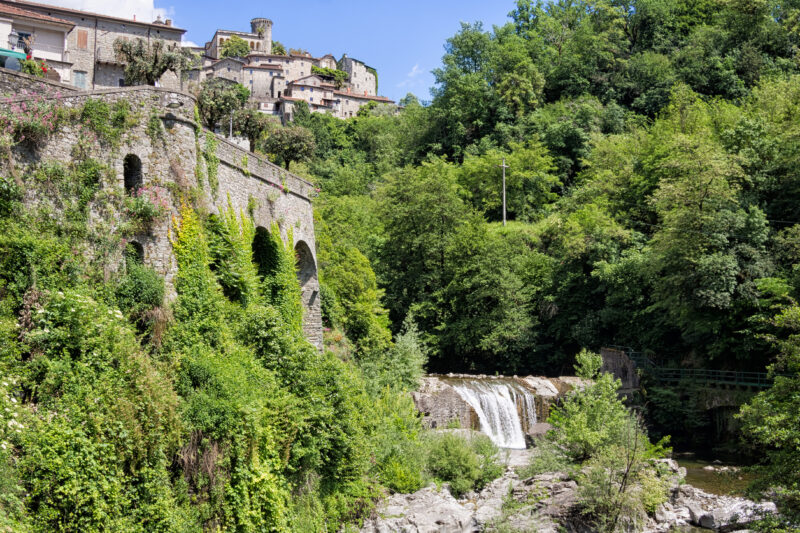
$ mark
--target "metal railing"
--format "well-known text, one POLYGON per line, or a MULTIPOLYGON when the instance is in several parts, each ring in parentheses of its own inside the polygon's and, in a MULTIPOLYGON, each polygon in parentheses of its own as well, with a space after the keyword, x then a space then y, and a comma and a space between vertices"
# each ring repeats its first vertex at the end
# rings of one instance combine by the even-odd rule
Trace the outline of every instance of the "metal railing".
POLYGON ((630 347, 614 346, 608 347, 625 352, 636 368, 641 370, 643 374, 647 375, 659 382, 681 382, 690 381, 710 385, 723 385, 741 387, 766 388, 770 387, 774 380, 768 373, 684 368, 671 368, 659 366, 642 352, 635 352, 630 347))

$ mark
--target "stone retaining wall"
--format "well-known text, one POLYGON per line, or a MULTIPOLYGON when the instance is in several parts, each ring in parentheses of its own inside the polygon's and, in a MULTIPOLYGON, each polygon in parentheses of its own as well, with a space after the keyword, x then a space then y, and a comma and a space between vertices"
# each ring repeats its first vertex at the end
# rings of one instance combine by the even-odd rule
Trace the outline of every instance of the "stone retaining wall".
MULTIPOLYGON (((67 94, 42 91, 43 99, 57 101, 66 108, 82 106, 90 97, 112 103, 125 99, 137 118, 137 124, 124 133, 118 147, 95 146, 91 155, 115 170, 111 182, 102 184, 113 194, 124 194, 124 158, 135 155, 141 162, 143 185, 162 185, 172 191, 172 214, 177 215, 181 198, 197 188, 201 193, 197 201, 210 212, 216 213, 229 203, 238 213, 251 214, 256 226, 269 230, 276 222, 285 241, 291 236, 305 263, 301 282, 305 307, 305 328, 308 339, 318 346, 323 344, 313 216, 311 201, 314 189, 311 184, 253 153, 243 149, 208 131, 200 129, 194 122, 195 99, 191 95, 154 87, 128 87, 67 94), (216 192, 209 176, 205 153, 218 159, 216 192), (161 137, 152 137, 147 128, 154 116, 163 126, 161 137), (209 140, 216 141, 216 150, 208 150, 209 140)), ((14 148, 14 163, 23 169, 22 175, 28 175, 39 165, 49 161, 70 162, 73 150, 84 134, 74 124, 64 127, 35 150, 19 145, 14 148)), ((171 228, 171 217, 166 217, 144 234, 133 237, 143 248, 145 262, 165 278, 170 298, 174 297, 174 278, 177 266, 168 236, 171 228)), ((91 224, 115 227, 121 222, 93 208, 90 218, 91 224)), ((36 191, 30 187, 26 194, 26 203, 36 205, 36 191)), ((27 97, 21 96, 9 101, 25 101, 27 97)))
POLYGON ((24 94, 53 95, 60 93, 64 94, 79 91, 75 87, 57 82, 11 70, 0 68, 0 96, 9 97, 23 96, 24 94))

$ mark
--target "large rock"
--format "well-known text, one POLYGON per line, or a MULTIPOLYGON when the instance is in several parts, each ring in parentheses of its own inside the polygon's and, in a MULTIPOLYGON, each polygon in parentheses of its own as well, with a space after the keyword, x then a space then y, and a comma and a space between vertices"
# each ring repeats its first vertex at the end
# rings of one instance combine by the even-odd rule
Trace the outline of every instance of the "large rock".
POLYGON ((387 499, 378 509, 376 516, 367 521, 361 531, 363 533, 475 533, 481 531, 474 517, 473 511, 457 502, 445 487, 440 490, 432 485, 411 494, 396 494, 387 499))
POLYGON ((688 521, 693 525, 720 532, 740 531, 745 529, 754 522, 767 515, 776 513, 776 508, 773 502, 758 503, 740 497, 713 495, 689 485, 682 485, 673 492, 672 504, 678 511, 685 510, 684 515, 688 515, 688 521))

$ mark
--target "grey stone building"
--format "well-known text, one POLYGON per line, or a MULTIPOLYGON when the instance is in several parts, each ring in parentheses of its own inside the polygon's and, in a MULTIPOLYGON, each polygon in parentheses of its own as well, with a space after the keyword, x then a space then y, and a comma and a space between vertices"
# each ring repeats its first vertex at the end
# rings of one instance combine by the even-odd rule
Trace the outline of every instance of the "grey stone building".
POLYGON ((259 111, 281 118, 285 122, 291 120, 296 102, 305 101, 312 112, 329 113, 340 118, 354 117, 360 107, 372 101, 390 104, 394 102, 377 94, 377 72, 359 60, 343 56, 338 63, 331 53, 317 58, 308 53, 293 53, 282 55, 272 53, 272 21, 265 18, 256 18, 251 21, 251 32, 217 30, 212 39, 201 48, 192 48, 202 55, 201 66, 187 73, 187 78, 196 84, 216 76, 241 83, 251 91, 251 101, 259 111), (248 43, 250 51, 244 58, 225 58, 221 57, 223 44, 234 35, 248 43), (314 67, 343 70, 349 75, 343 86, 337 88, 333 80, 321 76, 313 71, 314 67))
MULTIPOLYGON (((61 80, 83 90, 123 86, 123 68, 116 59, 113 49, 113 42, 118 38, 134 39, 141 38, 147 41, 160 40, 180 45, 181 39, 186 30, 174 27, 170 20, 149 22, 115 17, 21 0, 0 0, 0 19, 2 19, 2 8, 8 11, 14 8, 59 21, 62 27, 70 29, 63 32, 65 37, 60 48, 57 38, 51 30, 55 22, 42 19, 38 21, 31 20, 30 29, 37 35, 35 47, 61 56, 61 66, 56 67, 61 80)), ((159 82, 161 86, 173 89, 181 89, 180 77, 168 71, 159 82)), ((0 31, 4 26, 0 22, 0 31)))

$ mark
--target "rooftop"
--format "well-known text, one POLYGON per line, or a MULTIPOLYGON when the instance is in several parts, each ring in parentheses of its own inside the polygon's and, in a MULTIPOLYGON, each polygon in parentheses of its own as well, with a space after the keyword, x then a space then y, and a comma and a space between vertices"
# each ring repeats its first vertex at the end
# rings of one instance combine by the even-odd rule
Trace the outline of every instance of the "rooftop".
POLYGON ((45 22, 58 25, 73 27, 75 24, 66 20, 23 9, 14 5, 0 3, 0 13, 13 16, 45 22))
POLYGON ((123 23, 173 31, 185 34, 186 30, 173 26, 169 26, 162 22, 144 22, 136 20, 104 15, 96 13, 40 3, 23 0, 0 0, 0 5, 7 6, 19 6, 44 10, 48 11, 48 16, 52 13, 94 17, 101 19, 123 23))

